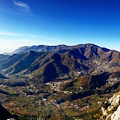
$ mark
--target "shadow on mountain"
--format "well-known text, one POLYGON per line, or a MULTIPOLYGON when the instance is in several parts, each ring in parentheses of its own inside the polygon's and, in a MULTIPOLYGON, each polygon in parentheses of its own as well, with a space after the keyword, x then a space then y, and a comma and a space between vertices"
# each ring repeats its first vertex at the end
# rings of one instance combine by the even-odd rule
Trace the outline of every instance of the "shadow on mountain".
POLYGON ((5 108, 0 105, 0 120, 6 120, 10 118, 15 118, 13 119, 18 120, 18 117, 15 115, 11 115, 5 108))

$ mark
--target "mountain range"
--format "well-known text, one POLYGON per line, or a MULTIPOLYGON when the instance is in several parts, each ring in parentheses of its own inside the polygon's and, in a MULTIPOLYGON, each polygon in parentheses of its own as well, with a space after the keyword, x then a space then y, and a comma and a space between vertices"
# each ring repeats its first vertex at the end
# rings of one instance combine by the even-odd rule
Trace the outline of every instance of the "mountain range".
POLYGON ((53 46, 47 46, 43 45, 35 46, 27 47, 29 46, 22 47, 12 52, 16 54, 14 54, 10 56, 6 55, 1 55, 0 60, 0 69, 4 71, 5 74, 27 74, 31 73, 32 75, 35 80, 39 80, 39 82, 47 82, 67 79, 73 79, 81 77, 79 76, 87 75, 92 74, 90 75, 99 74, 103 72, 116 72, 120 70, 120 52, 114 50, 106 49, 108 48, 103 48, 93 44, 78 44, 80 45, 70 46, 63 45, 53 46))

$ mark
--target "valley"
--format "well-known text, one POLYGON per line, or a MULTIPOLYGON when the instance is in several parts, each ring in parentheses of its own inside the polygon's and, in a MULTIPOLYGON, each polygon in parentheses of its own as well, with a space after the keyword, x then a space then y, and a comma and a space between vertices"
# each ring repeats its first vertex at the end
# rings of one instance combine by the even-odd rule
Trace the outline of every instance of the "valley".
POLYGON ((113 50, 106 49, 93 44, 78 44, 80 45, 72 46, 61 45, 57 46, 41 46, 23 47, 17 50, 11 55, 5 56, 1 55, 0 60, 0 67, 1 71, 0 78, 0 103, 12 114, 16 114, 20 120, 28 120, 30 119, 35 120, 39 119, 52 120, 78 120, 76 119, 85 120, 95 120, 100 119, 102 115, 100 111, 104 103, 108 98, 112 97, 114 93, 118 92, 120 88, 120 52, 113 50))

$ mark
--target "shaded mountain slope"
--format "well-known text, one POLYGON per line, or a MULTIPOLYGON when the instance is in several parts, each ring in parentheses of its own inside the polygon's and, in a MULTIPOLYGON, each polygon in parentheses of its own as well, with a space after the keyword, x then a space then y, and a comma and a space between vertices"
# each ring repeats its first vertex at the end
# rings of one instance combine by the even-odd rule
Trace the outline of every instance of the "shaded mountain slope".
POLYGON ((4 75, 0 73, 0 78, 5 79, 6 79, 8 78, 4 75))
POLYGON ((22 57, 26 54, 15 54, 11 56, 6 60, 4 62, 1 66, 1 68, 5 69, 11 66, 21 59, 22 59, 22 57))
POLYGON ((6 60, 9 56, 9 55, 0 54, 0 62, 6 60))
POLYGON ((10 118, 15 118, 13 119, 18 120, 17 116, 13 115, 10 114, 5 108, 0 105, 0 120, 6 120, 10 118))
MULTIPOLYGON (((29 67, 31 66, 31 65, 38 57, 39 56, 42 54, 38 53, 37 53, 33 51, 28 52, 30 53, 25 54, 22 56, 20 56, 22 58, 20 59, 16 62, 13 62, 14 64, 8 68, 5 72, 5 73, 14 74, 22 71, 23 70, 24 70, 29 67)), ((18 57, 20 55, 16 56, 18 57)))
MULTIPOLYGON (((0 54, 0 65, 2 65, 6 59, 7 60, 9 57, 9 55, 0 54)), ((0 66, 0 69, 2 69, 2 66, 0 66)))
POLYGON ((84 89, 96 89, 94 88, 104 86, 107 82, 107 81, 111 74, 106 72, 98 75, 87 75, 77 78, 77 79, 63 85, 62 88, 64 90, 71 88, 78 88, 82 87, 84 89))
POLYGON ((82 87, 87 88, 91 88, 89 89, 93 88, 100 87, 106 84, 107 82, 108 77, 109 79, 110 73, 103 73, 99 75, 88 75, 81 77, 77 79, 77 83, 78 81, 81 86, 82 87))

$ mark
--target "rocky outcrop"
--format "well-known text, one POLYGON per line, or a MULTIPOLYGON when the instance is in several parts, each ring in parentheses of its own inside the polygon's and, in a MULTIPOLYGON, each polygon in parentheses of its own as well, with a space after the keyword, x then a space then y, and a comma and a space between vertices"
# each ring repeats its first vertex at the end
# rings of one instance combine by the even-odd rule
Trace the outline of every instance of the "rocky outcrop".
POLYGON ((119 106, 116 111, 112 114, 111 119, 112 120, 120 120, 120 106, 119 106))
POLYGON ((101 110, 103 115, 102 115, 100 119, 106 118, 104 119, 106 120, 120 120, 120 92, 116 93, 113 95, 114 96, 110 98, 106 101, 105 102, 102 107, 101 110))

